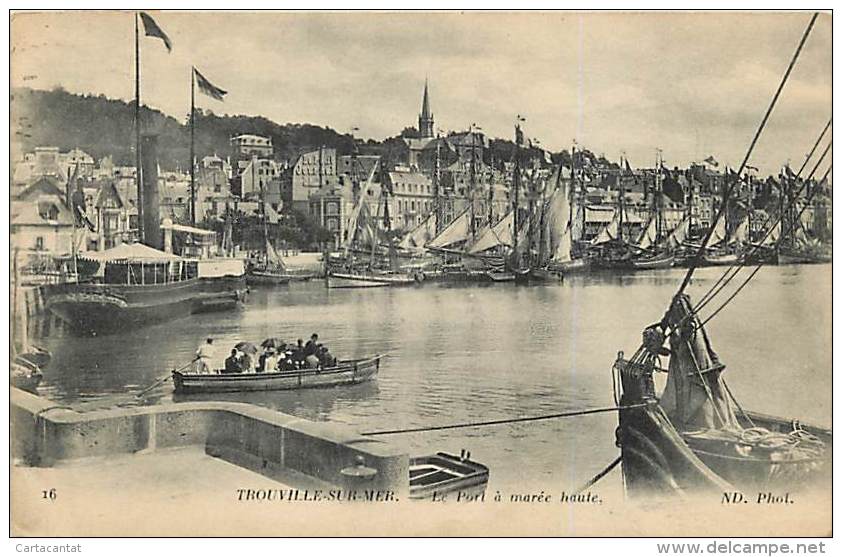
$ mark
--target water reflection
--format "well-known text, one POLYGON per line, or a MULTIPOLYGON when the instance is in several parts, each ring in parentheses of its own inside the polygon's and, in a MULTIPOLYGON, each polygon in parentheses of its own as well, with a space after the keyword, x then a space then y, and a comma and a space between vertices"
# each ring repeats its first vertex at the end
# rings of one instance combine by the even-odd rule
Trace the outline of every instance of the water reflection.
MULTIPOLYGON (((71 338, 53 326, 40 341, 54 353, 53 363, 46 371, 41 393, 62 403, 82 404, 85 409, 137 403, 133 394, 191 359, 200 342, 210 335, 223 352, 239 341, 279 337, 291 343, 314 332, 342 359, 388 352, 376 382, 349 387, 260 393, 208 395, 205 399, 251 402, 312 420, 327 420, 348 424, 361 432, 545 414, 613 404, 610 369, 618 350, 635 351, 643 327, 660 319, 684 272, 678 268, 629 274, 601 273, 569 277, 561 284, 525 288, 510 284, 445 286, 429 284, 403 289, 328 290, 319 282, 296 284, 284 289, 256 289, 242 311, 195 316, 107 338, 71 338)), ((708 327, 714 348, 728 366, 728 383, 745 408, 827 424, 831 414, 830 266, 765 268, 708 327)), ((565 489, 578 486, 616 456, 614 436, 616 416, 610 414, 521 424, 431 432, 388 438, 413 454, 441 450, 456 452, 465 447, 493 469, 491 483, 565 489)), ((688 291, 696 300, 712 285, 723 269, 699 269, 688 291)), ((151 393, 141 404, 198 399, 174 397, 169 384, 151 393)))

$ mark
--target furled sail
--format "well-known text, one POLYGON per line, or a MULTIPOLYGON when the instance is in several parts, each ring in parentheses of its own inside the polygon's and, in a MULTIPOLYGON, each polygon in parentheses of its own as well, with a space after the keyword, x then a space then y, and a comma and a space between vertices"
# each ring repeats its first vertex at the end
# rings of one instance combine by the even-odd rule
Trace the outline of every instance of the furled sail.
POLYGON ((479 236, 477 241, 468 249, 468 253, 475 254, 488 250, 500 245, 507 246, 512 246, 514 242, 514 211, 511 211, 492 227, 487 228, 479 236))
POLYGON ((378 165, 374 164, 364 186, 361 189, 362 192, 353 209, 349 219, 348 230, 349 231, 345 245, 345 256, 347 257, 352 246, 356 242, 361 243, 362 238, 358 237, 358 232, 362 232, 368 235, 368 242, 374 241, 374 235, 370 225, 370 211, 367 206, 366 199, 376 169, 378 165))
POLYGON ((455 219, 437 236, 428 243, 426 247, 437 248, 444 248, 466 240, 470 234, 470 216, 467 209, 455 219))
POLYGON ((731 238, 731 243, 747 243, 749 240, 749 228, 748 217, 745 217, 740 223, 734 231, 731 238))
POLYGON ((716 245, 726 240, 727 234, 727 229, 725 220, 723 216, 719 216, 721 217, 716 221, 710 240, 710 245, 716 245))
POLYGON ((777 244, 780 238, 781 234, 781 223, 779 220, 772 229, 765 237, 761 243, 761 245, 766 246, 771 246, 777 244))
POLYGON ((657 240, 657 216, 652 216, 649 220, 647 225, 641 233, 636 242, 636 245, 642 249, 648 249, 656 244, 657 240))
POLYGON ((266 252, 267 262, 268 266, 285 272, 286 270, 283 260, 269 239, 267 237, 266 242, 266 252))
POLYGON ((620 212, 614 209, 614 214, 611 221, 600 231, 598 235, 591 240, 591 245, 598 245, 609 242, 618 238, 619 236, 620 212))
POLYGON ((688 236, 690 222, 688 217, 685 217, 672 231, 667 238, 666 242, 673 249, 681 246, 688 236))
POLYGON ((399 243, 399 247, 404 249, 419 248, 425 246, 429 241, 435 237, 436 225, 437 218, 434 211, 426 217, 421 223, 409 231, 399 243))

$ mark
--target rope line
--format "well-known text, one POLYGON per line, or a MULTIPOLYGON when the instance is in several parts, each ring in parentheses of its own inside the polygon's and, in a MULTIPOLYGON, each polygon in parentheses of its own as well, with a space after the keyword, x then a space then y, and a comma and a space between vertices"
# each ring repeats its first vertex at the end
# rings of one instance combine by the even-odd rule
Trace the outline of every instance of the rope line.
MULTIPOLYGON (((711 221, 715 224, 721 217, 740 175, 742 174, 749 159, 790 75, 819 14, 815 12, 812 17, 802 37, 785 73, 761 122, 738 170, 733 176, 731 182, 725 192, 722 203, 717 211, 716 217, 711 221)), ((676 294, 677 297, 683 293, 690 281, 695 270, 698 266, 707 244, 712 236, 716 226, 711 226, 707 232, 676 294)))
POLYGON ((600 480, 611 471, 615 467, 621 462, 623 456, 618 456, 618 457, 581 487, 572 494, 577 495, 596 484, 600 480))
MULTIPOLYGON (((772 219, 768 216, 764 223, 765 231, 758 244, 762 244, 769 236, 777 224, 783 220, 783 215, 796 205, 797 201, 812 179, 816 171, 832 147, 832 140, 825 148, 818 161, 809 175, 787 205, 775 219, 771 226, 765 226, 772 219)), ((690 315, 696 315, 728 285, 747 264, 745 256, 742 262, 731 266, 708 291, 692 311, 690 315), (722 281, 730 272, 731 274, 726 280, 722 281)), ((800 220, 801 216, 818 189, 813 188, 800 211, 796 220, 800 220)), ((765 264, 761 262, 746 280, 743 285, 750 281, 765 264)), ((818 184, 823 183, 832 168, 831 164, 818 184)), ((756 252, 760 248, 755 246, 744 255, 748 256, 756 252)), ((778 246, 786 234, 782 231, 781 236, 778 240, 778 246)), ((733 293, 723 306, 732 300, 737 293, 733 293)), ((802 168, 809 162, 809 155, 802 168)), ((792 226, 790 225, 787 233, 791 233, 792 226)), ((742 289, 741 285, 737 292, 742 289)), ((719 312, 721 306, 715 313, 719 312)), ((796 175, 795 180, 800 176, 796 175)), ((781 196, 784 190, 781 189, 781 196)))
POLYGON ((537 416, 465 423, 436 426, 430 426, 402 429, 374 431, 361 433, 362 436, 376 436, 433 431, 496 425, 502 425, 514 423, 530 422, 557 418, 572 417, 631 409, 647 406, 647 403, 638 403, 629 405, 605 407, 537 416))
MULTIPOLYGON (((759 263, 755 269, 752 272, 734 292, 727 298, 725 302, 718 307, 715 311, 702 322, 702 327, 706 324, 722 310, 753 278, 766 263, 759 263)), ((805 201, 805 203, 798 215, 796 220, 800 220, 801 216, 806 209, 815 193, 816 189, 814 189, 805 201)), ((823 183, 832 169, 832 164, 826 171, 820 183, 823 183)), ((742 268, 742 264, 738 269, 738 270, 742 268)), ((813 171, 815 173, 815 167, 813 171)))

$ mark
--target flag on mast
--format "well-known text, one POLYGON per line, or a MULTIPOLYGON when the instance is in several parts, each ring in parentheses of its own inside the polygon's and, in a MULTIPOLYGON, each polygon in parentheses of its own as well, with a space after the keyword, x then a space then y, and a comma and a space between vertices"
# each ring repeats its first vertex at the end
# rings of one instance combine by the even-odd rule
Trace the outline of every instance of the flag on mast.
POLYGON ((228 92, 212 84, 194 67, 193 69, 196 79, 196 83, 200 91, 206 95, 220 101, 224 100, 223 98, 228 92))
POLYGON ((172 43, 170 39, 157 23, 154 20, 151 16, 144 12, 140 12, 140 17, 143 23, 145 35, 149 37, 153 37, 161 39, 164 43, 168 51, 171 52, 172 48, 172 43))

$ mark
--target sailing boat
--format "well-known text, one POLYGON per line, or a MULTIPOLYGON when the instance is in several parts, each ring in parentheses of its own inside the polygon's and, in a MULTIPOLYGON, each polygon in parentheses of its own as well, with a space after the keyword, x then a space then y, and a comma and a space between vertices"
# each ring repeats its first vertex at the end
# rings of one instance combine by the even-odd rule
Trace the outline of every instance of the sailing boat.
MULTIPOLYGON (((711 233, 711 247, 707 248, 701 260, 702 264, 710 266, 729 266, 738 264, 744 259, 744 247, 748 242, 749 230, 748 213, 729 235, 728 226, 730 207, 727 202, 723 201, 724 205, 722 213, 713 225, 711 233)), ((739 181, 739 176, 734 179, 739 181)))
POLYGON ((595 259, 595 263, 599 268, 612 270, 625 269, 631 267, 632 252, 630 244, 625 240, 625 233, 626 223, 630 221, 626 206, 626 195, 624 179, 631 170, 628 160, 622 157, 620 165, 621 171, 617 178, 618 189, 617 194, 617 202, 611 219, 589 243, 597 250, 598 255, 595 259))
MULTIPOLYGON (((727 501, 722 495, 754 492, 792 493, 814 486, 830 488, 832 468, 832 433, 829 429, 806 425, 797 420, 744 411, 724 380, 725 365, 714 350, 705 325, 721 307, 703 322, 698 316, 702 303, 694 307, 685 291, 697 265, 691 265, 661 321, 644 329, 641 345, 629 360, 620 351, 613 367, 615 398, 619 405, 619 425, 616 436, 626 491, 631 496, 671 495, 684 497, 691 492, 707 492, 718 501, 727 501), (666 386, 659 396, 656 392, 653 376, 656 372, 667 372, 666 386), (670 358, 666 369, 661 362, 664 357, 670 358)), ((787 71, 754 139, 759 137, 786 81, 787 71)), ((695 261, 700 259, 715 231, 711 228, 702 240, 695 261)), ((792 67, 816 19, 815 13, 790 65, 792 67)), ((753 141, 740 168, 745 168, 754 147, 753 141)), ((733 183, 726 190, 723 202, 727 202, 733 187, 733 183)), ((714 286, 708 293, 709 299, 718 294, 714 286)), ((722 206, 716 214, 717 220, 725 210, 722 206)), ((735 293, 751 279, 751 274, 735 293)))
POLYGON ((633 248, 639 251, 630 259, 630 266, 636 270, 646 270, 671 268, 675 262, 675 251, 672 244, 666 241, 662 232, 664 225, 663 209, 664 205, 664 196, 662 184, 662 173, 666 172, 663 166, 663 161, 658 149, 655 167, 655 185, 652 200, 654 206, 651 211, 649 219, 634 244, 633 248))
POLYGON ((264 248, 257 263, 250 266, 246 275, 246 281, 249 286, 263 285, 268 286, 285 285, 293 281, 305 281, 315 277, 313 273, 290 273, 280 255, 269 238, 267 216, 264 202, 261 202, 262 221, 264 248))
POLYGON ((711 266, 728 266, 739 264, 743 257, 742 246, 747 240, 748 232, 748 217, 746 217, 729 237, 726 232, 726 222, 724 218, 719 219, 714 227, 712 238, 714 241, 714 248, 719 245, 718 249, 710 250, 705 253, 703 257, 704 264, 711 266))
MULTIPOLYGON (((810 237, 807 232, 809 224, 806 220, 806 207, 812 198, 812 194, 808 195, 807 199, 799 203, 792 192, 791 186, 786 188, 784 196, 790 200, 790 210, 783 213, 784 230, 785 234, 780 237, 777 242, 777 264, 807 264, 832 262, 832 253, 824 248, 818 240, 810 237)), ((814 183, 812 192, 816 191, 818 185, 814 183)))
MULTIPOLYGON (((331 267, 325 270, 325 284, 327 288, 363 288, 412 285, 420 281, 421 275, 414 275, 398 272, 397 265, 396 248, 390 235, 387 240, 390 270, 380 269, 377 259, 380 236, 376 216, 371 214, 369 203, 369 195, 374 175, 380 163, 372 167, 365 185, 357 198, 349 220, 348 235, 343 248, 344 254, 342 267, 331 267), (360 259, 356 254, 369 253, 368 261, 360 259)), ((381 203, 384 207, 384 222, 389 226, 387 189, 381 185, 381 203)), ((383 171, 381 175, 389 174, 383 171)))
POLYGON ((51 355, 49 351, 29 343, 28 328, 28 313, 20 287, 21 280, 18 259, 19 250, 15 249, 12 253, 13 282, 12 303, 13 328, 11 342, 10 382, 12 386, 34 393, 43 378, 42 370, 51 360, 51 355))
MULTIPOLYGON (((261 258, 256 265, 252 266, 247 272, 246 281, 249 286, 262 285, 282 285, 287 284, 294 278, 298 278, 298 275, 293 275, 289 274, 283 261, 266 234, 264 234, 264 252, 261 258)), ((313 275, 307 276, 302 276, 301 280, 309 279, 313 275)))

